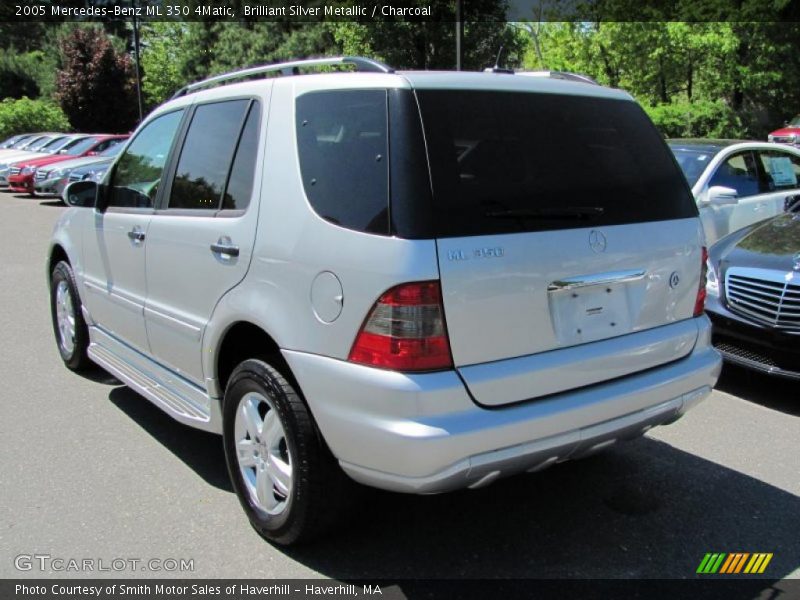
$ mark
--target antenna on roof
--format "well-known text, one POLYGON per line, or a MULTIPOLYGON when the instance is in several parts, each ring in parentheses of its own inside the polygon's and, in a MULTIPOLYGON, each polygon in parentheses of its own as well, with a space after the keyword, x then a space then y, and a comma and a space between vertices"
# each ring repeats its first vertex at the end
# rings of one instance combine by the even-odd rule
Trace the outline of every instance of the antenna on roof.
POLYGON ((495 71, 496 70, 500 68, 499 65, 500 59, 504 49, 504 45, 501 44, 497 55, 494 67, 495 71))
POLYGON ((500 61, 502 54, 504 50, 504 45, 501 44, 496 58, 495 65, 492 67, 484 69, 484 72, 501 73, 510 74, 514 74, 513 69, 500 67, 500 61))

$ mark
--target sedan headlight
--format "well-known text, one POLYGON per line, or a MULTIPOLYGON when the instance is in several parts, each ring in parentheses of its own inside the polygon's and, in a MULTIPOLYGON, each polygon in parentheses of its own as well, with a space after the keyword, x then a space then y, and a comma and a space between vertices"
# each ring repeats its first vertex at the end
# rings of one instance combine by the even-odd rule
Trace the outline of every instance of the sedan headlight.
POLYGON ((711 259, 706 260, 707 274, 706 291, 709 296, 719 297, 719 281, 717 271, 711 259))
POLYGON ((34 167, 26 166, 21 169, 20 174, 24 176, 32 174, 36 171, 34 167))

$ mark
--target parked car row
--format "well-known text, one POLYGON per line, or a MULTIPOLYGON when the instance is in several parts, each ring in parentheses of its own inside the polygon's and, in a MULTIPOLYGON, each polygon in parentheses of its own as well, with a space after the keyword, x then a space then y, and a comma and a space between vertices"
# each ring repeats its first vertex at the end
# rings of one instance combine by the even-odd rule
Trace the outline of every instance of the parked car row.
MULTIPOLYGON (((792 144, 797 140, 784 131, 782 135, 770 135, 771 143, 728 140, 675 139, 667 141, 691 187, 699 210, 709 249, 706 311, 713 323, 713 344, 727 362, 771 375, 800 379, 800 226, 800 151, 792 144)), ((800 117, 791 122, 800 131, 800 117)))
POLYGON ((39 133, 13 136, 0 144, 0 187, 7 187, 9 191, 27 193, 32 195, 55 196, 60 197, 74 170, 83 167, 96 164, 97 167, 88 172, 80 172, 79 177, 95 177, 100 170, 100 165, 107 167, 122 147, 121 142, 127 139, 128 135, 106 134, 85 134, 39 133))

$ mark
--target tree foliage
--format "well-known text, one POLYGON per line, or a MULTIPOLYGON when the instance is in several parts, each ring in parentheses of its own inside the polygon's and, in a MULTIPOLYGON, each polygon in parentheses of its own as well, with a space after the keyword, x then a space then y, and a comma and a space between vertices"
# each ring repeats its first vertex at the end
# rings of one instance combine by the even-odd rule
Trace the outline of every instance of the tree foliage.
POLYGON ((52 102, 41 100, 34 100, 24 97, 19 99, 7 98, 0 102, 0 140, 16 134, 40 131, 68 131, 70 127, 66 116, 60 108, 52 102))
POLYGON ((135 125, 137 118, 137 104, 134 73, 131 57, 116 50, 106 34, 99 28, 77 28, 61 42, 62 68, 58 71, 56 98, 75 129, 81 131, 127 132, 135 125))
POLYGON ((525 60, 526 67, 583 72, 604 84, 625 89, 645 105, 670 134, 678 129, 686 135, 735 137, 745 135, 760 138, 800 107, 800 24, 785 22, 599 22, 585 23, 549 23, 526 29, 533 42, 525 60))
MULTIPOLYGON (((412 69, 454 69, 456 65, 456 47, 455 2, 451 0, 437 5, 437 11, 443 21, 420 22, 403 19, 368 22, 350 22, 334 23, 330 25, 334 37, 344 53, 368 56, 383 60, 395 68, 412 69)), ((515 67, 520 65, 528 42, 519 30, 504 22, 505 2, 494 0, 474 0, 464 3, 463 69, 478 70, 493 66, 502 46, 501 66, 515 67)), ((426 0, 411 0, 405 4, 423 6, 431 4, 426 0)))

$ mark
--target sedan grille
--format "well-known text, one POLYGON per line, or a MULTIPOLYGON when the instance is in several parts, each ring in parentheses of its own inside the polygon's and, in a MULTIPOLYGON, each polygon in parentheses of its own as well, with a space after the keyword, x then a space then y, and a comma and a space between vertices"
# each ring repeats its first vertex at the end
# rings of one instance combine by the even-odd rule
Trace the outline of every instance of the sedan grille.
POLYGON ((793 134, 792 136, 773 136, 773 141, 777 143, 787 143, 791 144, 795 143, 796 138, 793 134))
POLYGON ((800 332, 800 281, 792 282, 791 273, 757 269, 731 268, 726 272, 725 290, 728 304, 731 311, 750 317, 756 321, 779 329, 800 332))
POLYGON ((81 180, 81 175, 78 173, 71 173, 69 176, 69 180, 70 182, 79 181, 81 180))
POLYGON ((46 179, 49 173, 50 172, 39 170, 37 170, 36 173, 35 179, 38 181, 42 181, 46 179))
POLYGON ((17 175, 20 173, 21 169, 20 167, 12 167, 10 170, 10 175, 17 175))

